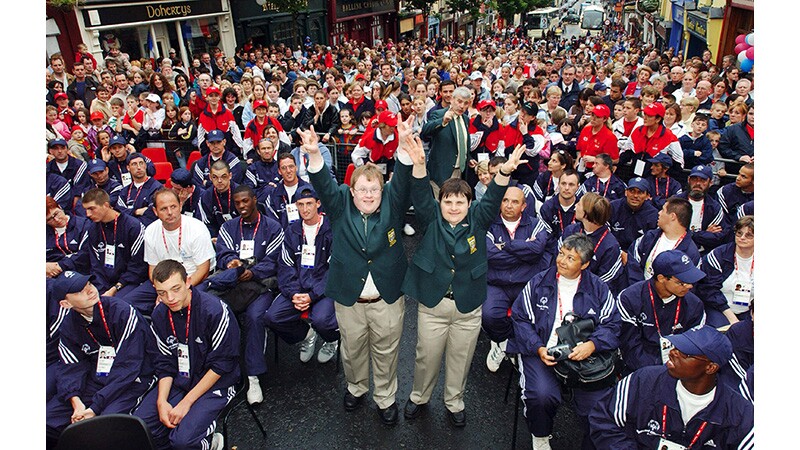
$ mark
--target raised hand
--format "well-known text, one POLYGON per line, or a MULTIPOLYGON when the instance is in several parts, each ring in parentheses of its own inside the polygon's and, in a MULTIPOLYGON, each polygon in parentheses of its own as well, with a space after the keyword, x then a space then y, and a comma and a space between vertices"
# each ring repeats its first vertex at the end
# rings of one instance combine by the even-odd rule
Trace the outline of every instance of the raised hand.
POLYGON ((412 125, 415 118, 415 114, 411 114, 408 119, 404 121, 402 120, 398 120, 397 129, 398 133, 398 137, 401 142, 405 143, 405 138, 412 134, 412 125))
POLYGON ((303 130, 299 128, 296 130, 301 139, 302 144, 301 149, 304 152, 310 155, 315 154, 319 154, 319 138, 315 132, 312 125, 308 130, 303 130))
POLYGON ((515 170, 521 164, 527 163, 529 161, 520 159, 526 149, 525 144, 518 144, 510 156, 508 161, 501 166, 501 172, 509 174, 515 170))
POLYGON ((403 144, 403 148, 408 154, 412 161, 415 166, 425 166, 425 155, 421 139, 417 136, 409 135, 405 137, 403 144))

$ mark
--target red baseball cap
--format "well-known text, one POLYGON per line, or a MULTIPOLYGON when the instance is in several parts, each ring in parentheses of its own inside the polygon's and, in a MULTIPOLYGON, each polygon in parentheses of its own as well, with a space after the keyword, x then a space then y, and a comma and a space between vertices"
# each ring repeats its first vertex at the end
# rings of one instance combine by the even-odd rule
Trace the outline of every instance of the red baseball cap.
POLYGON ((665 114, 665 108, 662 103, 657 102, 653 102, 647 106, 643 109, 643 114, 650 116, 658 116, 663 118, 665 114))
POLYGON ((610 112, 609 108, 605 105, 601 104, 593 107, 592 114, 593 114, 598 117, 606 118, 610 117, 610 112))
POLYGON ((356 75, 354 79, 355 81, 362 80, 366 80, 366 77, 362 74, 360 73, 356 75))
POLYGON ((54 99, 57 100, 61 98, 69 99, 67 94, 63 92, 60 92, 55 94, 54 99))
POLYGON ((485 109, 483 108, 491 107, 491 108, 496 110, 496 103, 492 100, 488 99, 484 99, 484 100, 479 101, 477 105, 477 108, 479 111, 485 109))
POLYGON ((212 94, 214 93, 218 95, 220 95, 220 89, 215 86, 211 86, 206 89, 206 94, 207 96, 212 94))
POLYGON ((80 125, 74 125, 71 130, 71 133, 73 133, 78 130, 83 132, 84 130, 82 129, 80 125))
POLYGON ((375 103, 375 109, 387 110, 388 110, 388 105, 386 101, 384 100, 377 100, 375 103))
POLYGON ((260 107, 267 108, 268 108, 268 103, 264 100, 255 100, 253 103, 253 110, 255 110, 260 107))
POLYGON ((101 120, 105 118, 104 114, 100 111, 95 111, 90 114, 90 119, 91 121, 98 120, 98 119, 101 120))
POLYGON ((378 122, 393 127, 397 126, 398 120, 397 115, 391 111, 385 110, 380 113, 378 117, 378 122))

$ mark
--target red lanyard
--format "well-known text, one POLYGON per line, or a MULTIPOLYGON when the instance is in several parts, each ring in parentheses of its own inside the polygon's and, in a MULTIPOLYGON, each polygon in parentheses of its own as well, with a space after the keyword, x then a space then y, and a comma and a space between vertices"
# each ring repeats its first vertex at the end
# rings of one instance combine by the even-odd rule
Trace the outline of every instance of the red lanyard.
MULTIPOLYGON (((179 227, 178 246, 178 253, 180 254, 182 238, 182 222, 179 227)), ((162 237, 166 252, 169 253, 169 248, 166 239, 164 229, 162 224, 162 237)))
MULTIPOLYGON (((322 224, 323 218, 324 217, 320 216, 320 219, 317 225, 315 232, 315 237, 317 236, 322 224)), ((305 236, 305 226, 302 226, 303 236, 304 243, 305 242, 307 242, 305 236)))
MULTIPOLYGON (((677 248, 678 246, 682 241, 685 237, 687 233, 685 231, 685 233, 681 235, 681 236, 677 241, 673 248, 673 250, 677 248)), ((654 250, 658 248, 658 245, 661 239, 663 238, 664 234, 662 233, 659 237, 654 248, 654 250)))
MULTIPOLYGON (((564 228, 564 226, 562 214, 562 209, 560 203, 557 206, 557 212, 559 219, 559 224, 562 235, 563 234, 564 228)), ((575 222, 575 218, 573 213, 573 217, 571 222, 569 223, 571 224, 575 222)))
MULTIPOLYGON (((560 274, 556 273, 557 288, 559 315, 559 320, 563 320, 562 300, 560 290, 558 287, 558 283, 560 278, 560 274)), ((579 275, 577 283, 578 287, 579 286, 582 275, 579 275)))
MULTIPOLYGON (((734 272, 738 272, 738 259, 737 255, 734 255, 734 264, 735 268, 734 272)), ((750 277, 751 279, 753 275, 754 265, 754 254, 752 257, 750 272, 750 277)))
MULTIPOLYGON (((605 184, 605 189, 602 195, 604 197, 606 197, 610 184, 611 178, 609 178, 609 179, 605 184)), ((600 182, 599 176, 596 181, 596 188, 595 192, 599 192, 600 188, 600 182)))
MULTIPOLYGON (((135 207, 137 201, 139 196, 143 190, 144 182, 141 187, 137 189, 137 193, 131 206, 131 207, 135 207)), ((128 200, 130 197, 132 188, 134 187, 134 183, 132 181, 129 187, 129 188, 127 196, 128 200)), ((145 184, 149 178, 148 176, 145 180, 145 184)))
MULTIPOLYGON (((232 195, 230 193, 230 187, 227 192, 228 194, 227 201, 228 205, 227 210, 225 213, 230 213, 231 209, 231 199, 232 195)), ((218 196, 216 188, 213 188, 214 195, 220 210, 223 210, 221 203, 218 196)))
MULTIPOLYGON (((656 196, 660 195, 659 192, 659 183, 658 178, 655 178, 655 194, 656 196)), ((664 196, 668 196, 670 179, 671 178, 667 177, 666 182, 666 188, 664 196)))
POLYGON ((598 241, 594 248, 595 249, 592 251, 596 253, 600 245, 608 233, 609 231, 608 227, 598 241))
POLYGON ((54 229, 55 240, 55 244, 58 249, 65 255, 68 255, 74 253, 69 249, 66 229, 66 227, 63 235, 64 237, 64 248, 61 248, 59 241, 58 232, 54 229))
MULTIPOLYGON (((119 215, 116 216, 114 220, 114 243, 116 246, 117 226, 117 222, 119 215)), ((100 228, 102 235, 103 233, 103 239, 107 246, 108 242, 104 232, 103 226, 102 224, 100 228)))
MULTIPOLYGON (((114 346, 113 338, 112 337, 108 326, 105 317, 103 308, 101 302, 98 302, 97 304, 104 327, 112 346, 114 346)), ((86 330, 90 336, 95 342, 99 346, 101 346, 89 328, 87 326, 86 330)))
MULTIPOLYGON (((257 233, 258 227, 259 227, 261 214, 259 213, 257 216, 257 220, 255 226, 252 236, 251 240, 254 240, 257 233)), ((244 240, 243 227, 243 218, 240 218, 240 234, 242 239, 244 240)))
MULTIPOLYGON (((707 421, 703 421, 696 433, 692 439, 689 445, 686 449, 688 450, 692 448, 699 438, 707 424, 707 421)), ((667 406, 666 403, 663 407, 662 418, 662 437, 666 440, 666 420, 667 406)))
MULTIPOLYGON (((649 294, 654 315, 654 319, 657 330, 660 336, 664 336, 663 335, 660 330, 660 327, 652 290, 651 285, 648 283, 649 294)), ((677 302, 675 317, 673 325, 673 331, 677 325, 679 321, 679 317, 681 305, 681 300, 680 297, 677 302)))
MULTIPOLYGON (((187 315, 185 335, 186 340, 186 344, 188 345, 189 337, 189 329, 191 313, 191 298, 187 308, 187 315)), ((171 310, 169 310, 168 315, 173 334, 177 340, 178 339, 175 328, 174 324, 171 310)))

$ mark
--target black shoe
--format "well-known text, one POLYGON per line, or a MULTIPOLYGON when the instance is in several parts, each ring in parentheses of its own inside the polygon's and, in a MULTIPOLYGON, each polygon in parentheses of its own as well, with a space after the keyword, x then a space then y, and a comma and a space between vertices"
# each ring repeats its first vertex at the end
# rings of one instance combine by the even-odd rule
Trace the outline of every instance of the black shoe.
POLYGON ((419 416, 426 404, 417 404, 409 399, 405 405, 404 412, 404 416, 406 420, 412 420, 419 416))
POLYGON ((344 407, 346 411, 352 411, 358 408, 364 398, 365 394, 359 397, 352 395, 347 389, 344 398, 344 407))
POLYGON ((378 408, 378 414, 382 423, 386 425, 395 425, 398 421, 398 415, 399 417, 398 408, 396 402, 385 409, 378 408))
POLYGON ((449 419, 452 425, 456 427, 464 427, 466 424, 466 416, 463 410, 455 413, 448 410, 447 413, 449 419))

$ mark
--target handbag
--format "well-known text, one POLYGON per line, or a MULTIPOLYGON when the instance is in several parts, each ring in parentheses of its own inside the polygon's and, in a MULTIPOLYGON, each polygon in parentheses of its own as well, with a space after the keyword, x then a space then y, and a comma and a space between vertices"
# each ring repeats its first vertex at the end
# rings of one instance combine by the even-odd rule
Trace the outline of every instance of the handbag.
MULTIPOLYGON (((622 368, 619 349, 595 352, 587 358, 581 361, 574 361, 570 359, 560 360, 554 368, 557 377, 566 387, 575 388, 591 391, 603 389, 614 385, 622 368)), ((556 329, 559 345, 567 344, 572 351, 579 343, 585 342, 589 339, 595 328, 594 321, 590 319, 579 319, 572 312, 568 312, 565 316, 561 326, 556 329)))

